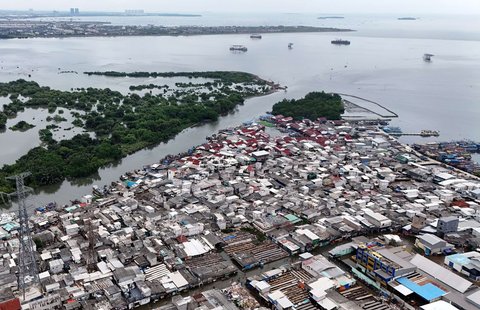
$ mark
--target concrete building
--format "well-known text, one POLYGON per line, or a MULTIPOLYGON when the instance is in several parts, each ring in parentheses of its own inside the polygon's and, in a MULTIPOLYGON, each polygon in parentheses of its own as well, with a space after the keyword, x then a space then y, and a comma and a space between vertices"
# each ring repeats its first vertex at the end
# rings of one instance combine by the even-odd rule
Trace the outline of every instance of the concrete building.
POLYGON ((462 253, 450 255, 445 257, 444 261, 445 265, 447 265, 458 272, 463 274, 467 276, 471 279, 475 281, 480 280, 480 253, 475 251, 471 251, 473 252, 462 253))
POLYGON ((449 244, 444 240, 432 234, 425 234, 417 237, 416 242, 415 240, 415 245, 424 252, 426 256, 433 255, 442 254, 444 250, 451 249, 453 248, 453 245, 449 244))
POLYGON ((438 220, 437 229, 437 234, 442 237, 446 234, 448 233, 455 232, 458 230, 459 221, 458 217, 454 216, 450 216, 448 217, 443 217, 438 220))
POLYGON ((370 210, 366 210, 365 213, 364 217, 377 228, 381 229, 390 227, 392 225, 392 221, 388 218, 381 214, 370 210))

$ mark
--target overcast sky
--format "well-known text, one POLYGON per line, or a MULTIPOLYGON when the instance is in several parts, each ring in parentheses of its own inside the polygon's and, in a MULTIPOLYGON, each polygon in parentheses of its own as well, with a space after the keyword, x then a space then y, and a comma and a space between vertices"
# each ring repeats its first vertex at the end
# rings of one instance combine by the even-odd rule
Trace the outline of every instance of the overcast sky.
POLYGON ((0 9, 24 9, 47 10, 66 10, 71 7, 78 7, 83 11, 96 10, 121 11, 127 9, 143 9, 147 11, 162 12, 278 12, 344 13, 384 13, 441 14, 480 14, 480 0, 0 0, 0 9))

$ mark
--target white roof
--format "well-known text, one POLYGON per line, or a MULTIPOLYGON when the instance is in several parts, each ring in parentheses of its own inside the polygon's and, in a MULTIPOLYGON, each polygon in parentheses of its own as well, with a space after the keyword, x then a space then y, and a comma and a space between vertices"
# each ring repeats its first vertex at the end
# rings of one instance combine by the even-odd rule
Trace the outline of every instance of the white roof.
POLYGON ((311 241, 316 240, 320 238, 314 233, 308 229, 298 229, 297 232, 304 235, 310 239, 311 241))
POLYGON ((418 254, 416 254, 410 262, 414 265, 431 276, 446 284, 461 293, 464 293, 472 284, 471 282, 466 280, 447 269, 441 266, 418 254))
POLYGON ((480 305, 480 290, 477 290, 477 291, 467 296, 468 301, 472 302, 473 303, 478 306, 480 305))
POLYGON ((335 282, 325 277, 321 277, 317 280, 307 285, 313 290, 325 291, 327 290, 334 287, 335 286, 335 282))
POLYGON ((290 307, 293 307, 294 305, 286 296, 282 297, 282 298, 277 300, 278 305, 283 309, 286 309, 290 307))
POLYGON ((50 275, 49 271, 44 271, 46 272, 39 273, 39 279, 42 280, 46 278, 50 277, 50 275))
POLYGON ((252 152, 252 155, 256 157, 266 156, 269 155, 269 152, 262 150, 258 151, 252 152))
POLYGON ((434 176, 444 179, 445 180, 451 179, 456 177, 448 173, 442 172, 443 173, 439 173, 434 176))
POLYGON ((52 258, 51 252, 45 252, 47 253, 42 253, 41 255, 41 259, 43 260, 47 260, 52 258))
POLYGON ((102 261, 98 263, 97 262, 97 266, 100 272, 104 274, 110 272, 110 270, 107 265, 108 264, 103 261, 102 261))
POLYGON ((180 288, 188 285, 188 281, 181 275, 179 271, 177 271, 175 272, 170 274, 169 276, 171 280, 175 285, 178 288, 180 288))
POLYGON ((328 310, 335 309, 338 305, 330 299, 329 298, 325 298, 317 303, 324 309, 328 310))
POLYGON ((256 282, 255 286, 256 286, 258 290, 262 291, 271 287, 270 286, 266 281, 259 281, 257 282, 256 282))
POLYGON ((413 293, 414 292, 403 285, 399 284, 401 285, 399 285, 393 288, 402 294, 403 296, 407 296, 413 293))
POLYGON ((443 300, 438 300, 440 301, 433 302, 429 304, 422 306, 421 305, 421 309, 426 310, 459 310, 458 308, 443 300))
POLYGON ((313 256, 311 253, 307 252, 305 253, 303 253, 298 256, 304 260, 314 257, 313 256))
POLYGON ((273 301, 275 301, 284 297, 285 297, 285 294, 279 290, 277 290, 273 292, 269 294, 268 293, 268 297, 273 301))
POLYGON ((207 253, 210 249, 203 245, 200 241, 196 239, 192 239, 192 240, 183 243, 184 248, 185 252, 188 256, 196 256, 201 255, 207 253))

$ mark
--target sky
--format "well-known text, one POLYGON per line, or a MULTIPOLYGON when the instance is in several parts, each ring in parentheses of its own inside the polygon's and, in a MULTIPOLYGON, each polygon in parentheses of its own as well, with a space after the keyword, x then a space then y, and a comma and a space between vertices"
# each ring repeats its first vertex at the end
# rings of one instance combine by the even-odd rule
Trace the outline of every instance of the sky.
POLYGON ((143 9, 149 12, 167 12, 171 13, 180 12, 186 13, 217 12, 256 12, 263 13, 267 12, 314 13, 360 13, 388 13, 397 14, 401 13, 418 14, 469 14, 480 15, 480 0, 0 0, 0 9, 23 9, 46 10, 67 10, 71 7, 77 7, 84 11, 100 10, 105 11, 123 11, 127 9, 143 9))

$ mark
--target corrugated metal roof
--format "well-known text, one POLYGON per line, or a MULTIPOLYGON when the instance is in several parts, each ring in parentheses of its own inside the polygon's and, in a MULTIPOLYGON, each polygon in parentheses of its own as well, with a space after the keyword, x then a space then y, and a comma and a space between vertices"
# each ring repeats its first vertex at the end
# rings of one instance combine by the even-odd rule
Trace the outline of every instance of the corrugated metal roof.
POLYGON ((436 299, 446 294, 448 294, 447 293, 431 283, 428 283, 422 286, 415 283, 411 281, 407 278, 400 278, 396 280, 398 282, 410 290, 414 292, 423 298, 428 301, 431 301, 436 299))
POLYGON ((412 258, 410 262, 416 266, 421 270, 425 272, 436 279, 437 279, 461 293, 464 293, 472 284, 471 282, 466 280, 447 269, 441 266, 418 254, 412 258))

